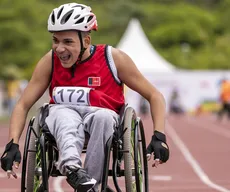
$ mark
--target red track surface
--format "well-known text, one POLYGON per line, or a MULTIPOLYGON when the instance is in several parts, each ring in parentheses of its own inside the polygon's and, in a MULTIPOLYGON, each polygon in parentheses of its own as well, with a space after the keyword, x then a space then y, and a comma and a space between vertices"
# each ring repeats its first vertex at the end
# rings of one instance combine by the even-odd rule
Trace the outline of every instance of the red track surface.
MULTIPOLYGON (((149 176, 150 188, 149 192, 212 192, 217 191, 226 192, 230 192, 230 121, 217 122, 214 116, 208 115, 195 116, 180 116, 182 117, 169 116, 166 128, 166 132, 171 153, 170 160, 165 164, 161 165, 157 168, 151 168, 151 162, 149 162, 149 176)), ((0 174, 0 192, 20 192, 20 179, 7 179, 4 172, 1 169, 0 174)), ((61 189, 55 191, 54 188, 55 183, 51 181, 51 192, 71 192, 73 191, 66 183, 64 178, 61 182, 55 179, 51 179, 60 184, 61 189)), ((7 141, 8 133, 7 126, 1 125, 0 146, 0 154, 2 154, 5 145, 7 141)), ((147 145, 152 135, 152 123, 150 118, 147 117, 143 119, 145 129, 147 145)), ((21 144, 21 151, 23 151, 23 147, 21 144)), ((23 142, 24 137, 20 140, 23 142)))

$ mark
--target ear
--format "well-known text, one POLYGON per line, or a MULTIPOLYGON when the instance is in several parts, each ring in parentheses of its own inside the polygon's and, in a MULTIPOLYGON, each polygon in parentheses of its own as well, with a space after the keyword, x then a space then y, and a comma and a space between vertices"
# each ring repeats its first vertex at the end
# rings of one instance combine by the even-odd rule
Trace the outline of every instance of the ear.
POLYGON ((84 37, 84 47, 87 48, 90 46, 91 42, 91 37, 88 35, 84 37))

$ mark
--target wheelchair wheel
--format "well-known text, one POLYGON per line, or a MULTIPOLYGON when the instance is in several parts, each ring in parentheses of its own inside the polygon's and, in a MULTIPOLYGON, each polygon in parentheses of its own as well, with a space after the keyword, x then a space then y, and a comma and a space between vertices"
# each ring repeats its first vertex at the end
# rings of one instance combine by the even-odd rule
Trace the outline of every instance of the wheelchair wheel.
POLYGON ((21 191, 26 192, 48 192, 48 180, 47 171, 43 171, 43 170, 47 170, 46 167, 46 158, 45 160, 46 155, 45 150, 45 141, 44 136, 40 134, 40 129, 39 124, 37 120, 39 118, 33 118, 33 122, 34 123, 30 122, 27 132, 26 138, 26 142, 24 148, 23 163, 22 170, 21 191))
POLYGON ((141 191, 148 192, 148 167, 146 154, 147 154, 146 148, 146 144, 145 139, 144 130, 142 122, 140 118, 137 118, 137 121, 134 132, 134 155, 135 173, 136 185, 137 191, 141 191))
POLYGON ((133 192, 147 192, 148 190, 148 172, 146 155, 146 149, 144 133, 142 124, 140 124, 140 120, 137 120, 137 118, 134 109, 130 108, 129 106, 126 110, 124 120, 124 129, 127 129, 126 130, 123 137, 123 144, 124 144, 123 148, 125 152, 124 155, 124 173, 125 177, 126 191, 133 192))
MULTIPOLYGON (((33 150, 32 147, 33 146, 35 146, 35 142, 36 136, 35 134, 37 134, 36 131, 33 130, 34 120, 35 122, 35 117, 33 117, 30 121, 28 127, 25 142, 23 157, 22 171, 21 186, 21 192, 32 191, 34 190, 31 190, 31 186, 33 186, 33 183, 31 182, 28 183, 27 181, 28 175, 27 173, 29 169, 30 170, 34 170, 34 166, 31 163, 35 161, 32 160, 32 162, 30 159, 34 159, 36 158, 32 158, 30 153, 27 151, 33 150), (27 161, 30 162, 30 163, 27 163, 27 161), (32 166, 32 169, 31 168, 32 166)), ((35 147, 33 147, 34 149, 35 151, 35 147)))

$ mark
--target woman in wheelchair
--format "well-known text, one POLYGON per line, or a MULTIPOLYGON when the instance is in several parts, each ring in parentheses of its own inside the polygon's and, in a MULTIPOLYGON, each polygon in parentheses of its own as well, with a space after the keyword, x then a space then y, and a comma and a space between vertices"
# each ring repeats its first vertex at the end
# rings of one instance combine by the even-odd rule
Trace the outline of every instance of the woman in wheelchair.
POLYGON ((123 84, 125 84, 148 100, 151 109, 152 119, 154 123, 153 135, 150 143, 147 148, 147 154, 148 160, 151 159, 151 155, 154 151, 154 161, 153 166, 166 162, 169 157, 169 151, 164 133, 165 121, 165 102, 161 93, 153 86, 146 79, 138 70, 130 57, 120 50, 108 45, 92 45, 90 32, 98 29, 96 17, 89 6, 75 3, 64 4, 52 10, 48 19, 48 30, 51 34, 53 41, 51 50, 41 58, 37 64, 29 83, 14 109, 11 117, 9 131, 9 141, 1 158, 1 166, 3 170, 7 172, 8 177, 12 176, 17 177, 13 167, 18 168, 21 158, 19 147, 19 140, 24 128, 28 111, 49 87, 50 100, 49 103, 49 114, 45 120, 50 132, 56 141, 59 152, 59 158, 57 164, 57 168, 62 174, 67 176, 67 182, 77 191, 83 191, 98 190, 98 186, 101 182, 105 156, 104 150, 107 141, 113 135, 115 127, 119 124, 119 113, 125 102, 123 91, 123 84), (82 151, 85 139, 85 132, 89 133, 90 137, 87 149, 86 157, 83 168, 80 156, 82 151))

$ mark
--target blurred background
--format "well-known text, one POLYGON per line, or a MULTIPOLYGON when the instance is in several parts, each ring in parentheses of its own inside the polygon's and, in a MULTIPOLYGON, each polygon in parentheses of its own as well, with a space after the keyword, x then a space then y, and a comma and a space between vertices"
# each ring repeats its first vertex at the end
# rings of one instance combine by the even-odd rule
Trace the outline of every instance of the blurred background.
MULTIPOLYGON (((209 192, 213 191, 230 192, 230 167, 229 163, 230 143, 230 113, 229 109, 230 97, 229 89, 230 71, 230 0, 99 0, 80 0, 76 2, 90 5, 97 17, 98 23, 98 32, 92 32, 92 44, 109 44, 122 50, 129 55, 146 78, 161 91, 165 98, 167 106, 167 125, 166 131, 171 149, 171 160, 161 168, 150 172, 150 180, 154 186, 150 191, 190 192, 201 191, 209 192), (191 161, 191 153, 195 157, 191 161)), ((64 3, 68 3, 71 1, 61 0, 0 0, 0 111, 0 119, 3 143, 0 148, 0 152, 3 151, 7 138, 9 117, 13 108, 31 77, 35 65, 42 56, 51 49, 52 40, 51 35, 47 30, 47 19, 52 9, 64 3)), ((137 110, 143 119, 146 127, 146 137, 148 142, 152 133, 152 124, 147 101, 125 86, 126 101, 137 110)), ((46 92, 30 112, 31 116, 39 106, 48 101, 48 96, 46 92)), ((18 191, 17 188, 9 190, 9 185, 3 182, 4 173, 0 173, 1 186, 5 186, 4 190, 0 188, 0 192, 18 191)), ((61 192, 61 190, 56 188, 52 191, 61 192)), ((69 187, 64 191, 71 191, 69 187)))
MULTIPOLYGON (((92 0, 83 1, 79 0, 78 3, 82 3, 89 4, 97 16, 100 31, 92 33, 92 44, 105 43, 121 49, 130 55, 140 70, 164 95, 168 104, 173 91, 177 90, 181 98, 181 103, 187 112, 193 112, 199 107, 205 110, 214 111, 218 110, 220 82, 225 78, 229 79, 230 59, 230 48, 229 44, 230 36, 230 27, 229 23, 230 13, 230 0, 153 0, 149 1, 121 0, 114 1, 92 0)), ((29 80, 35 66, 38 61, 51 47, 51 40, 50 35, 47 31, 47 19, 51 10, 60 4, 70 2, 63 0, 29 0, 31 1, 23 0, 19 1, 13 0, 0 0, 0 34, 1 38, 0 45, 0 54, 1 58, 0 63, 1 70, 0 71, 0 116, 7 116, 11 111, 11 109, 29 80)), ((127 92, 127 101, 136 106, 135 102, 141 102, 142 98, 134 97, 136 101, 129 100, 129 94, 135 94, 127 92)))

